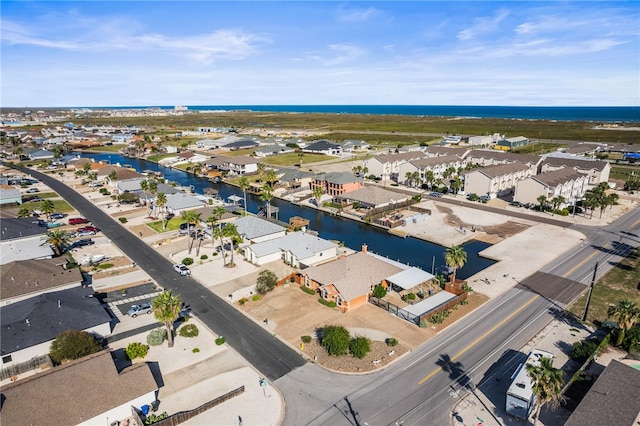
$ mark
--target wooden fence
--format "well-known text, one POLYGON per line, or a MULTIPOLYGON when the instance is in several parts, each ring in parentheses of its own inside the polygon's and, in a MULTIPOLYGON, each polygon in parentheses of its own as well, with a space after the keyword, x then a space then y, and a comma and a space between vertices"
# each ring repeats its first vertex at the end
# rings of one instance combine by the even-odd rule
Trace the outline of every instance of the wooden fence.
POLYGON ((153 424, 160 426, 176 426, 228 400, 240 395, 245 392, 245 386, 240 387, 214 399, 205 403, 194 409, 177 413, 172 415, 165 419, 153 424))
POLYGON ((49 355, 42 355, 44 356, 35 357, 25 362, 10 366, 1 370, 0 371, 0 380, 4 380, 10 378, 18 376, 20 374, 37 369, 53 368, 53 363, 49 355))

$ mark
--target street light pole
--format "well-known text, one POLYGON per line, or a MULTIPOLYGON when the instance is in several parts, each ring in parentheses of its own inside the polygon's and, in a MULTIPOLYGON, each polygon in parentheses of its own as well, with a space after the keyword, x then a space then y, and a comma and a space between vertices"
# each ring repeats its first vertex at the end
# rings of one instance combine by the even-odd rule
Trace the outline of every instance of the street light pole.
POLYGON ((587 316, 592 293, 595 283, 598 266, 598 262, 596 262, 595 265, 592 279, 587 297, 583 314, 582 319, 583 322, 586 321, 587 316))

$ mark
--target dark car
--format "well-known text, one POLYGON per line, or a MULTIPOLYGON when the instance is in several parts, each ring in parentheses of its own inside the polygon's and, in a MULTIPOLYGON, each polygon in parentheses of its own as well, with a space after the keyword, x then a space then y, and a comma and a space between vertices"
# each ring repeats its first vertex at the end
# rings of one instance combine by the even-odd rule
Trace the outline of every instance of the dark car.
POLYGON ((81 239, 76 241, 71 244, 75 247, 81 247, 95 244, 95 241, 91 239, 81 239))
POLYGON ((100 229, 96 227, 92 226, 86 226, 84 227, 78 228, 77 231, 79 234, 85 232, 91 232, 95 233, 100 232, 100 229))
POLYGON ((65 216, 66 218, 66 214, 61 213, 57 212, 50 215, 51 219, 55 219, 55 220, 64 218, 65 216))

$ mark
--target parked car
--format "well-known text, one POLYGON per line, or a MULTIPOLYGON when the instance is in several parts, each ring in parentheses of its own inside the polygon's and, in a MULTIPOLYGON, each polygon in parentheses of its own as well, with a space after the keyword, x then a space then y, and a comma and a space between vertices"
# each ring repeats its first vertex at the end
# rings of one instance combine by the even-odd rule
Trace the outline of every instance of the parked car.
POLYGON ((96 227, 92 226, 86 226, 84 227, 78 228, 77 231, 78 233, 87 232, 91 232, 95 233, 100 232, 100 229, 96 227))
POLYGON ((37 222, 39 226, 49 228, 54 228, 59 227, 63 225, 63 223, 57 222, 50 222, 43 220, 38 220, 37 222))
POLYGON ((431 192, 430 195, 432 197, 442 197, 443 194, 439 192, 431 192))
POLYGON ((28 193, 36 193, 41 191, 39 189, 34 187, 35 188, 30 188, 25 192, 28 193))
POLYGON ((179 228, 179 235, 186 235, 190 233, 189 231, 193 231, 195 229, 195 225, 194 224, 182 223, 179 228))
POLYGON ((513 201, 509 203, 511 206, 518 207, 524 207, 524 204, 520 202, 516 201, 513 201))
POLYGON ((56 213, 52 213, 50 216, 51 218, 56 220, 61 219, 67 216, 66 215, 66 214, 61 213, 57 212, 56 213))
POLYGON ((38 196, 33 196, 35 197, 29 197, 25 198, 25 202, 40 202, 44 200, 42 198, 38 196))
POLYGON ((92 187, 102 187, 103 185, 103 184, 97 181, 93 181, 87 186, 92 187))
POLYGON ((79 239, 81 240, 74 241, 72 244, 73 248, 77 247, 81 247, 95 244, 95 241, 91 239, 79 239))
POLYGON ((127 314, 130 316, 134 318, 141 314, 150 314, 153 312, 151 303, 144 303, 142 304, 132 305, 130 309, 128 310, 127 314))
POLYGON ((89 220, 88 220, 84 218, 70 218, 68 223, 70 224, 68 225, 77 225, 89 223, 89 220))
POLYGON ((96 234, 96 232, 94 231, 83 230, 76 233, 75 236, 78 237, 92 236, 96 234))
POLYGON ((177 264, 173 267, 176 272, 183 276, 188 276, 192 273, 191 272, 188 267, 183 264, 177 264))
POLYGON ((491 198, 487 195, 483 195, 479 197, 479 201, 482 203, 487 203, 491 198))

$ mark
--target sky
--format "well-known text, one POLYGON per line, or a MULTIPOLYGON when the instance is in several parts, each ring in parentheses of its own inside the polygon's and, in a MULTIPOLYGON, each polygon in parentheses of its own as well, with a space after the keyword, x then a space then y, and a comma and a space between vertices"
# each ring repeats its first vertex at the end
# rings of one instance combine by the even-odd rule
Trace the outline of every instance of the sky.
POLYGON ((464 105, 545 106, 640 106, 640 8, 637 1, 524 2, 520 1, 447 1, 342 2, 338 1, 137 1, 1 1, 0 27, 0 107, 26 107, 204 105, 464 105))

